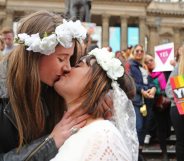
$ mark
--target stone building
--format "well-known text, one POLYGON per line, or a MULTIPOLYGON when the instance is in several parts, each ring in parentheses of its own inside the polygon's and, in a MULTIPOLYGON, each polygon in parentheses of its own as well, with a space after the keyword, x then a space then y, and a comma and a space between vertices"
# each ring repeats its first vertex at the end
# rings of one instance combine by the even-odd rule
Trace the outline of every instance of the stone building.
MULTIPOLYGON (((154 49, 154 46, 160 44, 168 42, 174 42, 176 50, 184 41, 184 0, 92 0, 91 17, 91 22, 97 23, 97 26, 102 26, 102 46, 106 46, 109 45, 109 27, 114 26, 119 26, 121 31, 121 44, 121 49, 127 48, 127 44, 128 38, 127 30, 129 26, 137 26, 139 30, 139 43, 144 45, 148 52, 152 53, 154 49)), ((59 13, 65 13, 65 5, 64 0, 0 0, 0 29, 4 26, 12 26, 14 22, 18 21, 21 17, 32 12, 40 10, 48 10, 53 11, 59 13)))

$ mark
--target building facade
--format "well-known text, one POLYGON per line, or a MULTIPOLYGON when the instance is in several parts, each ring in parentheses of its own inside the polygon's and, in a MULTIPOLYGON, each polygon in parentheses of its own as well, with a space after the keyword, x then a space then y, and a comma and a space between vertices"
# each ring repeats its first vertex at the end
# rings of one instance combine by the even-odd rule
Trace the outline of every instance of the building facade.
MULTIPOLYGON (((121 31, 120 39, 121 49, 125 49, 128 44, 128 27, 132 26, 136 26, 139 30, 139 43, 143 45, 147 50, 148 53, 153 53, 154 49, 154 46, 165 43, 170 42, 174 42, 176 50, 184 41, 184 0, 92 0, 91 17, 91 22, 96 23, 97 26, 101 26, 102 30, 102 43, 101 41, 102 46, 109 46, 109 28, 113 26, 119 26, 121 31)), ((4 0, 0 0, 0 29, 5 26, 12 26, 14 22, 18 21, 22 17, 32 12, 40 10, 47 10, 59 13, 65 13, 65 5, 64 0, 4 0)))

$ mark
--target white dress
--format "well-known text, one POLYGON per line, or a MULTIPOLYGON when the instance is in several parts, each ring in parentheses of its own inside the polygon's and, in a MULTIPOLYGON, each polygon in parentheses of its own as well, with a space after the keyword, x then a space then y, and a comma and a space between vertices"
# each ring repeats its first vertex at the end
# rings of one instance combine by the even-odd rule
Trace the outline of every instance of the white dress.
POLYGON ((129 148, 125 145, 126 140, 122 137, 119 131, 110 121, 106 120, 97 120, 86 126, 82 128, 75 134, 68 138, 65 142, 60 148, 57 155, 56 154, 55 158, 51 159, 51 161, 132 161, 131 153, 130 152, 129 148))

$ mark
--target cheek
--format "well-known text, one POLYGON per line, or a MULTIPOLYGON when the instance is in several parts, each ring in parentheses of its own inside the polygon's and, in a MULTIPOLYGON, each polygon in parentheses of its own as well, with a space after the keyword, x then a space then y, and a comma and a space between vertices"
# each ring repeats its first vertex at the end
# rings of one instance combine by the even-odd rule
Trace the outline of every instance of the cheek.
POLYGON ((47 85, 52 86, 54 82, 54 81, 56 78, 57 73, 59 73, 59 68, 56 62, 57 61, 53 61, 55 60, 51 58, 53 57, 42 57, 41 59, 40 57, 39 68, 40 78, 42 82, 46 83, 47 85))
POLYGON ((151 66, 152 66, 153 69, 155 66, 154 62, 151 66))

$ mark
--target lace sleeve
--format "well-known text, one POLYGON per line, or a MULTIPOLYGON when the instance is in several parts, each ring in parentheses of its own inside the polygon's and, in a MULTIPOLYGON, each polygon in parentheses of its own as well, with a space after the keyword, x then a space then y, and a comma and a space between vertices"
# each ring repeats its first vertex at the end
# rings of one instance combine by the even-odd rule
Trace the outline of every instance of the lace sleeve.
POLYGON ((125 145, 123 140, 119 133, 119 132, 116 131, 115 127, 112 127, 108 129, 107 128, 102 131, 100 131, 95 135, 89 139, 87 147, 85 149, 84 155, 82 159, 80 160, 85 161, 132 161, 131 156, 128 149, 123 145, 125 145))

